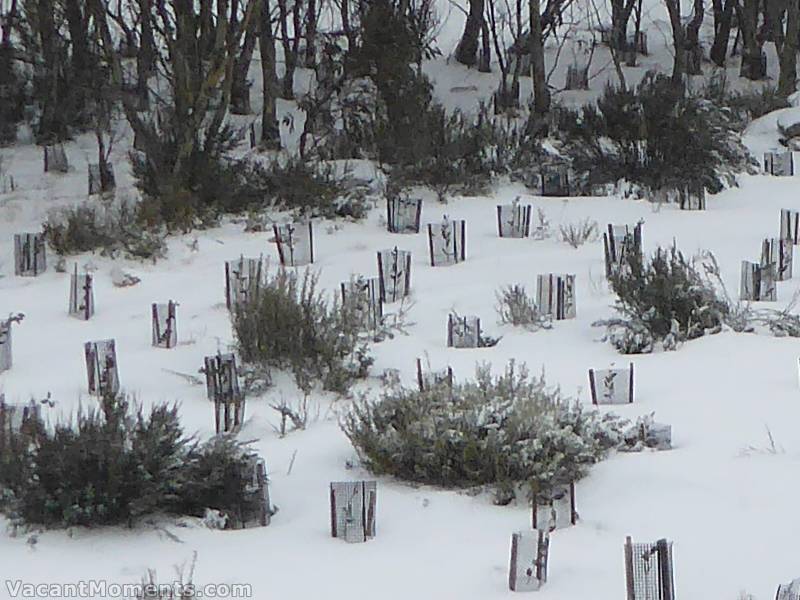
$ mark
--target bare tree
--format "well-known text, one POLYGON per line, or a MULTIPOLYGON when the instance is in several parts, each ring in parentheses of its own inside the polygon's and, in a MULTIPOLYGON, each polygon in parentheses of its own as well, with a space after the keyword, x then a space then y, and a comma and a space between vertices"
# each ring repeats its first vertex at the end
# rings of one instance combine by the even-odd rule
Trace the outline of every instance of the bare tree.
POLYGON ((269 0, 262 0, 260 10, 259 21, 260 25, 259 44, 261 59, 262 85, 262 128, 260 144, 264 149, 280 149, 281 145, 279 125, 277 120, 276 103, 278 85, 276 71, 276 57, 272 18, 269 0))
MULTIPOLYGON (((613 27, 612 29, 612 43, 609 44, 609 48, 613 65, 617 74, 620 88, 624 91, 627 90, 627 85, 625 76, 622 68, 620 54, 622 50, 616 47, 616 45, 613 41, 613 27)), ((590 0, 591 4, 591 9, 594 14, 598 24, 602 24, 602 19, 595 0, 590 0)))
POLYGON ((317 39, 318 21, 319 17, 317 0, 307 0, 307 4, 305 20, 305 38, 306 46, 305 50, 304 67, 311 69, 315 68, 317 57, 317 39))
POLYGON ((18 79, 15 64, 17 56, 17 50, 12 41, 12 31, 19 15, 19 5, 17 0, 12 0, 9 4, 0 0, 0 80, 6 85, 0 85, 0 142, 10 142, 16 139, 16 125, 22 116, 20 108, 23 82, 18 79))
MULTIPOLYGON (((169 96, 162 101, 169 116, 169 145, 162 139, 165 134, 138 113, 136 104, 130 96, 121 94, 122 107, 129 123, 142 142, 146 166, 159 194, 185 189, 192 174, 192 158, 196 153, 214 151, 220 142, 224 119, 229 107, 234 65, 241 39, 255 23, 253 16, 258 0, 248 0, 240 26, 232 30, 230 18, 231 4, 226 0, 220 0, 214 4, 215 12, 204 1, 199 7, 191 0, 174 0, 168 7, 165 0, 155 0, 153 29, 158 38, 155 47, 165 49, 158 53, 158 62, 169 87, 169 96)), ((108 12, 109 4, 106 0, 86 0, 98 30, 101 49, 110 67, 115 88, 122 89, 123 77, 121 58, 116 49, 108 12)))
POLYGON ((485 4, 484 0, 469 0, 469 9, 463 33, 455 53, 455 59, 460 63, 469 66, 473 66, 478 62, 479 36, 483 28, 486 26, 484 18, 484 8, 485 4))
MULTIPOLYGON (((234 114, 246 115, 251 113, 250 92, 250 83, 247 78, 257 42, 259 34, 258 18, 254 18, 254 26, 248 28, 244 35, 242 45, 235 59, 233 70, 233 79, 231 89, 230 111, 234 114)), ((238 0, 234 0, 231 12, 231 26, 234 31, 240 26, 238 19, 238 0)), ((261 7, 261 0, 257 0, 254 10, 256 15, 260 15, 261 7)))
POLYGON ((24 0, 22 5, 24 12, 24 21, 20 20, 20 34, 26 45, 27 60, 34 64, 34 91, 42 109, 36 130, 38 140, 44 142, 63 140, 69 137, 70 116, 68 97, 69 92, 67 43, 60 33, 62 13, 56 10, 55 0, 24 0))
POLYGON ((714 26, 714 40, 710 52, 710 58, 716 65, 721 67, 725 66, 732 25, 732 20, 734 12, 734 8, 738 0, 713 0, 714 26))
POLYGON ((302 33, 301 17, 302 13, 302 0, 292 0, 292 6, 288 5, 289 0, 277 0, 279 11, 279 20, 284 59, 285 69, 281 90, 281 97, 285 99, 294 99, 294 74, 299 62, 299 50, 302 33))
POLYGON ((12 45, 12 30, 16 21, 19 17, 19 4, 18 0, 12 0, 7 5, 5 1, 0 2, 0 45, 4 48, 10 48, 12 45))
POLYGON ((743 44, 740 75, 752 80, 760 80, 766 76, 766 66, 762 51, 763 40, 758 35, 758 26, 760 11, 760 0, 742 0, 742 3, 736 2, 735 7, 738 22, 743 44))
POLYGON ((519 107, 519 79, 524 52, 522 47, 523 39, 523 0, 514 0, 513 8, 506 2, 502 12, 497 8, 496 0, 487 0, 487 19, 492 40, 494 45, 498 66, 501 72, 498 90, 494 93, 495 112, 499 113, 507 109, 519 107), (510 35, 513 42, 510 47, 506 48, 506 38, 510 35))
POLYGON ((544 48, 542 32, 542 19, 540 15, 540 5, 539 0, 530 0, 529 18, 530 22, 530 34, 529 38, 534 97, 534 112, 541 115, 549 112, 551 99, 546 79, 544 56, 544 48))
POLYGON ((786 0, 786 29, 785 34, 780 23, 777 28, 778 36, 775 41, 779 56, 780 68, 778 91, 783 97, 794 93, 797 81, 797 67, 798 33, 800 29, 800 3, 796 0, 786 0))
POLYGON ((686 56, 685 60, 687 72, 692 75, 698 75, 701 73, 702 51, 699 39, 699 32, 704 16, 704 0, 694 0, 693 5, 693 13, 692 18, 686 27, 686 35, 685 40, 686 48, 685 52, 686 56))
POLYGON ((64 0, 64 13, 69 33, 71 54, 70 59, 72 87, 71 99, 76 107, 76 111, 84 112, 79 108, 85 106, 90 96, 88 84, 97 74, 91 63, 92 59, 89 48, 89 16, 88 11, 84 11, 83 3, 78 0, 64 0))
POLYGON ((628 42, 627 35, 627 26, 634 8, 636 5, 636 0, 611 0, 611 12, 612 22, 611 41, 610 45, 619 52, 624 51, 627 47, 628 42))
POLYGON ((683 77, 686 71, 685 34, 680 13, 680 0, 665 0, 672 28, 673 38, 674 60, 673 64, 672 81, 677 85, 683 85, 683 77))

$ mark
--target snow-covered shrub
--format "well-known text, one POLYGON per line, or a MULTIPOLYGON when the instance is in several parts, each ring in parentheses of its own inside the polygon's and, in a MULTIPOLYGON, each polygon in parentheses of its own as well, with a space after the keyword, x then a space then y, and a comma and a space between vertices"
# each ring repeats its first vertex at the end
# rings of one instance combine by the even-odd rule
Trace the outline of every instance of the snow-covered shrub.
POLYGON ((623 90, 608 86, 596 103, 577 110, 562 109, 558 116, 558 127, 565 143, 564 151, 571 159, 575 170, 590 174, 588 185, 615 182, 622 178, 652 189, 674 188, 688 185, 693 188, 703 187, 715 193, 729 183, 731 175, 747 170, 751 160, 738 134, 740 126, 732 111, 704 96, 675 85, 668 77, 651 72, 646 75, 636 89, 623 90))
POLYGON ((559 226, 561 240, 576 249, 588 242, 597 240, 599 236, 599 229, 596 221, 587 218, 577 223, 572 223, 559 226))
POLYGON ((623 258, 622 266, 609 276, 612 291, 618 296, 614 306, 620 317, 594 323, 607 328, 607 338, 622 353, 640 353, 652 351, 655 342, 661 342, 665 349, 674 349, 679 342, 693 339, 711 333, 719 332, 728 312, 728 306, 692 260, 687 259, 675 246, 667 249, 659 247, 649 260, 637 253, 627 253, 623 258))
POLYGON ((659 450, 667 450, 672 448, 671 426, 655 422, 654 417, 654 412, 638 417, 635 422, 626 426, 622 433, 622 442, 619 446, 619 452, 639 452, 647 448, 659 450))
POLYGON ((366 377, 372 361, 355 307, 334 300, 331 304, 317 287, 318 276, 307 270, 302 277, 293 271, 280 269, 273 274, 267 274, 254 298, 234 311, 232 321, 238 352, 244 362, 252 364, 267 374, 274 368, 291 370, 299 387, 308 393, 315 382, 321 382, 325 389, 344 393, 355 379, 366 377))
POLYGON ((551 315, 541 313, 533 299, 527 293, 523 285, 516 284, 506 286, 500 289, 496 294, 497 301, 496 310, 501 323, 524 327, 533 331, 543 328, 550 328, 552 324, 551 315))
POLYGON ((163 235, 159 230, 148 227, 143 223, 137 206, 131 202, 120 201, 109 205, 84 204, 50 211, 42 227, 47 242, 60 256, 97 251, 112 257, 121 254, 136 258, 159 258, 165 256, 166 248, 163 235))
POLYGON ((532 485, 546 491, 550 486, 577 480, 619 442, 620 421, 614 415, 585 411, 580 405, 562 397, 559 390, 548 387, 543 376, 531 377, 524 365, 520 366, 511 361, 502 375, 493 376, 489 365, 477 366, 475 380, 431 387, 421 391, 416 388, 393 388, 385 390, 379 400, 359 399, 342 419, 341 426, 367 468, 377 474, 389 474, 404 480, 457 488, 488 485, 504 492, 532 485))
POLYGON ((5 513, 21 517, 25 522, 54 526, 131 524, 137 517, 160 512, 202 516, 208 507, 235 514, 244 506, 248 453, 244 446, 229 440, 215 440, 205 445, 198 445, 183 434, 176 406, 156 405, 147 414, 121 396, 102 398, 99 409, 77 412, 73 423, 60 423, 51 428, 39 427, 35 436, 25 433, 8 433, 0 449, 0 488, 4 502, 0 506, 5 513))

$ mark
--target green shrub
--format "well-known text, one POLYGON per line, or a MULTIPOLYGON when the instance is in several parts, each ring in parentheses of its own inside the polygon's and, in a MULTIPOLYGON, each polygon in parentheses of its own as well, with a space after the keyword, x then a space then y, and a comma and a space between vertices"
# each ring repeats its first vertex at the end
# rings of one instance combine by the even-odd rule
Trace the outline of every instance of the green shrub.
POLYGON ((142 195, 142 212, 148 226, 165 226, 171 231, 184 231, 213 224, 221 213, 230 211, 230 207, 238 205, 238 161, 229 160, 227 156, 237 143, 238 135, 232 128, 225 126, 214 137, 192 145, 191 153, 178 164, 179 148, 187 142, 182 137, 186 134, 168 110, 163 112, 157 132, 153 127, 152 138, 147 147, 147 154, 133 150, 129 156, 135 182, 142 195))
POLYGON ((257 497, 246 492, 252 481, 250 465, 253 456, 246 445, 229 436, 217 436, 200 445, 193 445, 187 453, 182 466, 181 485, 172 508, 175 513, 202 516, 207 508, 211 507, 222 511, 236 522, 243 522, 245 514, 254 514, 258 511, 257 497))
POLYGON ((300 214, 310 217, 364 219, 368 213, 369 205, 363 194, 348 186, 348 172, 340 177, 335 172, 333 166, 322 163, 292 158, 284 162, 276 160, 266 165, 252 162, 240 164, 238 204, 248 207, 262 207, 273 206, 280 209, 295 211, 300 214))
POLYGON ((183 433, 176 406, 156 405, 146 414, 124 397, 102 398, 100 409, 77 412, 74 423, 58 423, 50 430, 39 423, 34 436, 30 431, 5 433, 0 449, 0 490, 5 501, 0 506, 8 515, 18 517, 26 522, 53 527, 131 524, 139 517, 160 512, 202 516, 205 508, 214 508, 230 514, 239 514, 246 505, 245 474, 252 456, 243 445, 231 440, 216 439, 204 445, 199 445, 183 433))
POLYGON ((274 368, 291 370, 301 390, 309 391, 315 382, 321 382, 324 389, 344 393, 355 379, 366 377, 372 361, 354 307, 334 300, 331 304, 317 288, 318 276, 306 270, 302 277, 293 271, 280 269, 274 274, 267 274, 253 299, 236 309, 232 314, 233 328, 238 352, 244 362, 255 366, 264 374, 274 368))
POLYGON ((369 206, 363 194, 347 185, 347 174, 339 177, 330 165, 293 158, 283 161, 277 159, 264 163, 250 159, 234 160, 221 156, 198 158, 205 167, 199 182, 189 192, 185 187, 162 184, 158 187, 142 184, 144 176, 141 172, 145 163, 140 156, 135 172, 139 173, 141 189, 145 192, 141 210, 142 220, 148 227, 165 226, 169 229, 187 231, 197 227, 203 228, 216 224, 223 215, 233 215, 274 208, 295 211, 306 216, 330 218, 345 217, 360 219, 366 216, 369 206))
POLYGON ((563 398, 558 389, 548 388, 543 377, 531 377, 524 365, 519 367, 512 361, 501 376, 492 377, 489 364, 477 367, 475 381, 434 386, 423 391, 399 387, 387 389, 378 401, 358 400, 344 417, 341 426, 367 468, 377 474, 389 474, 404 480, 453 488, 488 485, 505 491, 524 485, 531 485, 542 491, 556 485, 575 481, 584 475, 589 466, 602 458, 619 440, 619 421, 612 415, 601 416, 594 412, 584 412, 580 405, 563 398))
POLYGON ((623 90, 608 86, 595 105, 584 106, 579 112, 563 109, 558 114, 558 126, 565 143, 564 151, 571 158, 575 170, 589 174, 589 184, 603 184, 623 179, 654 189, 686 186, 704 187, 714 193, 722 189, 735 173, 746 170, 750 162, 749 156, 738 135, 739 125, 732 111, 699 94, 693 94, 676 85, 666 76, 648 73, 635 90, 623 90))
POLYGON ((463 193, 479 193, 485 190, 496 177, 504 175, 518 175, 531 169, 545 154, 538 142, 528 139, 521 127, 490 114, 487 106, 482 106, 476 119, 457 111, 448 114, 441 105, 432 102, 418 118, 424 125, 424 130, 417 138, 420 144, 425 143, 411 161, 393 165, 392 178, 400 186, 425 185, 435 190, 442 201, 451 190, 463 193))
POLYGON ((639 253, 625 253, 622 264, 610 277, 611 288, 617 296, 615 310, 620 314, 620 318, 597 322, 608 328, 608 338, 623 353, 640 353, 652 351, 654 342, 661 341, 666 349, 672 349, 680 342, 720 331, 729 309, 728 305, 695 265, 673 246, 668 249, 658 248, 653 256, 648 261, 639 253))
POLYGON ((106 205, 84 204, 50 211, 42 227, 47 243, 61 256, 98 251, 102 254, 114 257, 121 253, 132 258, 161 258, 167 253, 163 234, 159 230, 150 228, 143 224, 139 206, 127 201, 121 201, 106 205))

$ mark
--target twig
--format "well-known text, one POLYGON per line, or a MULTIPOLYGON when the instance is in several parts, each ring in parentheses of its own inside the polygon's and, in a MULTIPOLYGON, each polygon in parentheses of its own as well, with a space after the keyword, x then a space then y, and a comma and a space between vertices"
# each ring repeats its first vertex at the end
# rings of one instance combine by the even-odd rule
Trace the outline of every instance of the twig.
POLYGON ((164 368, 162 368, 162 371, 175 375, 184 379, 193 385, 203 385, 205 384, 204 380, 196 376, 164 368))
POLYGON ((287 476, 291 475, 292 470, 295 460, 297 453, 297 449, 295 449, 292 455, 287 472, 287 476))

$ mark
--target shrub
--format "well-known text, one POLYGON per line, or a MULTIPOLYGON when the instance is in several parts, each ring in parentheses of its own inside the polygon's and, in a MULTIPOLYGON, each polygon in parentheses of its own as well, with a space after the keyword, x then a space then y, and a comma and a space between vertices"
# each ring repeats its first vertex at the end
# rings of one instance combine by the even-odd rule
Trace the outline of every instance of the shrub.
POLYGON ((149 228, 143 224, 138 206, 130 202, 120 201, 106 206, 87 204, 50 211, 42 227, 47 242, 60 256, 97 251, 113 257, 120 253, 136 258, 161 258, 167 253, 163 234, 159 230, 149 228))
POLYGON ((220 510, 227 516, 229 522, 242 523, 246 514, 254 514, 258 511, 257 497, 247 491, 252 482, 251 469, 252 454, 246 445, 230 436, 217 436, 200 445, 193 445, 186 454, 181 469, 181 484, 172 506, 172 512, 197 516, 203 516, 205 510, 210 507, 220 510))
POLYGON ((427 140, 425 145, 412 160, 395 164, 391 172, 393 180, 400 186, 425 185, 433 189, 441 201, 453 191, 472 194, 483 192, 495 177, 509 175, 518 180, 530 181, 530 173, 546 153, 538 142, 527 137, 522 127, 511 121, 493 116, 486 106, 482 105, 476 118, 464 114, 457 110, 450 114, 439 104, 431 103, 419 118, 426 125, 418 140, 427 140))
POLYGON ((147 415, 124 396, 103 398, 99 410, 78 411, 74 423, 58 423, 50 430, 39 424, 34 435, 29 432, 6 433, 7 442, 0 447, 0 487, 6 500, 2 508, 8 513, 30 523, 54 526, 132 524, 138 517, 159 512, 168 512, 201 516, 206 508, 211 507, 230 513, 241 511, 246 483, 242 475, 251 457, 244 446, 233 441, 217 439, 200 446, 184 435, 175 406, 156 405, 147 415))
POLYGON ((732 111, 699 94, 694 94, 674 84, 668 77, 649 72, 635 90, 622 90, 608 86, 595 105, 584 106, 579 112, 563 109, 558 113, 559 127, 565 142, 564 152, 572 159, 575 170, 590 173, 588 184, 604 184, 624 178, 631 182, 654 189, 686 186, 704 187, 715 193, 730 182, 733 174, 746 170, 751 160, 738 135, 740 126, 732 111))
POLYGON ((145 223, 150 226, 165 226, 169 229, 187 231, 196 227, 206 227, 216 224, 223 215, 240 214, 274 208, 296 211, 304 216, 329 218, 344 217, 359 219, 366 217, 369 206, 362 192, 349 185, 348 175, 338 176, 331 165, 292 158, 282 161, 277 159, 264 163, 250 159, 232 160, 221 156, 208 165, 208 177, 214 181, 203 183, 202 192, 188 192, 182 188, 161 187, 157 195, 150 193, 145 195, 141 212, 145 223))
POLYGON ((583 411, 580 405, 562 398, 558 389, 548 388, 543 377, 531 377, 524 365, 518 367, 512 360, 501 376, 493 377, 489 365, 477 366, 475 381, 434 386, 423 391, 398 387, 387 389, 378 401, 361 398, 343 418, 341 426, 367 468, 377 474, 389 474, 404 480, 453 488, 488 485, 505 492, 528 484, 545 491, 551 486, 577 480, 619 440, 619 423, 616 417, 583 411))
POLYGON ((732 90, 725 70, 721 70, 711 77, 701 93, 705 97, 713 101, 720 107, 725 107, 730 110, 742 130, 752 121, 770 112, 791 106, 786 97, 778 93, 777 86, 769 85, 761 85, 754 89, 744 90, 732 90))
POLYGON ((559 226, 560 232, 561 240, 576 249, 587 242, 596 240, 599 235, 598 225, 596 221, 586 218, 578 223, 559 226))
POLYGON ((695 265, 694 260, 689 260, 674 246, 668 249, 658 248, 653 257, 647 260, 639 253, 626 253, 621 265, 609 278, 612 289, 617 296, 615 309, 622 317, 596 323, 607 327, 607 337, 617 349, 625 353, 639 353, 652 351, 654 342, 661 341, 666 349, 673 349, 677 343, 720 331, 729 310, 726 303, 695 265))
POLYGON ((369 211, 369 206, 363 194, 348 185, 348 173, 339 178, 331 165, 293 158, 283 163, 276 160, 265 166, 258 163, 242 163, 240 177, 242 189, 238 194, 239 202, 247 206, 264 207, 266 202, 281 209, 296 211, 300 214, 311 217, 364 219, 369 211))
POLYGON ((293 271, 280 269, 273 275, 267 274, 253 299, 235 310, 232 315, 233 329, 238 351, 242 359, 268 374, 272 368, 291 369, 298 387, 308 393, 315 382, 321 382, 324 389, 344 393, 355 379, 365 377, 372 362, 354 306, 336 301, 329 303, 322 292, 317 290, 318 276, 306 270, 302 278, 293 271))
POLYGON ((552 325, 550 315, 542 314, 537 307, 535 302, 527 293, 524 286, 517 284, 506 286, 496 293, 497 302, 496 309, 501 323, 516 326, 521 326, 534 331, 543 328, 548 328, 552 325))
POLYGON ((194 134, 189 154, 182 157, 182 151, 186 149, 187 122, 181 122, 170 109, 161 110, 157 120, 158 126, 152 125, 150 135, 146 137, 146 152, 131 151, 129 156, 136 185, 142 195, 143 213, 149 226, 165 226, 170 230, 187 231, 195 227, 209 225, 223 212, 237 203, 237 174, 240 164, 227 158, 238 141, 238 134, 228 125, 205 137, 194 134))
POLYGON ((710 252, 705 252, 702 256, 702 267, 709 285, 715 289, 726 306, 724 324, 734 331, 740 333, 767 332, 777 337, 800 337, 800 316, 796 311, 800 298, 800 291, 796 291, 785 307, 779 310, 768 308, 754 308, 751 303, 732 298, 726 287, 722 278, 717 260, 710 252))

